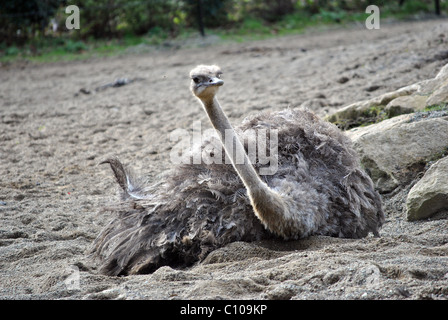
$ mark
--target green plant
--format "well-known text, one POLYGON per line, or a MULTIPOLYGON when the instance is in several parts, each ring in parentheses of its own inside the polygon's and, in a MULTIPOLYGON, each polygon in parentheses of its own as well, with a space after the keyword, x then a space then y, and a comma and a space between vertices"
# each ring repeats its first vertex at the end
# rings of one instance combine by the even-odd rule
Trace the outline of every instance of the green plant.
POLYGON ((443 103, 445 104, 439 104, 428 106, 423 110, 423 112, 438 111, 444 111, 448 110, 448 103, 443 103))
POLYGON ((330 23, 337 22, 335 23, 340 23, 347 18, 347 13, 344 11, 333 11, 321 10, 319 13, 313 16, 313 19, 319 20, 323 22, 330 23))
MULTIPOLYGON (((14 0, 2 0, 0 4, 0 13, 2 21, 0 25, 0 61, 11 61, 15 59, 26 59, 43 61, 58 59, 78 59, 94 55, 113 54, 124 51, 125 47, 141 45, 159 45, 171 39, 185 39, 198 32, 198 0, 14 0), (80 10, 80 30, 65 30, 65 7, 71 4, 77 5, 80 10), (59 26, 58 33, 53 33, 49 28, 49 19, 55 19, 59 26), (38 17, 32 17, 28 14, 37 10, 42 11, 38 17)), ((213 34, 224 40, 237 41, 261 39, 278 35, 298 33, 309 27, 314 27, 322 23, 331 25, 356 21, 363 22, 368 15, 365 10, 367 3, 378 5, 381 9, 381 18, 386 17, 403 18, 418 12, 433 12, 433 0, 406 0, 401 8, 397 1, 375 0, 280 0, 202 0, 203 21, 207 34, 213 34)), ((448 0, 441 3, 442 11, 448 10, 448 0)))
POLYGON ((64 47, 65 51, 71 53, 78 53, 84 51, 88 49, 87 45, 83 42, 81 41, 77 41, 69 40, 65 43, 64 47))
POLYGON ((14 46, 7 48, 5 51, 5 55, 8 56, 15 56, 19 54, 20 50, 15 46, 14 46))

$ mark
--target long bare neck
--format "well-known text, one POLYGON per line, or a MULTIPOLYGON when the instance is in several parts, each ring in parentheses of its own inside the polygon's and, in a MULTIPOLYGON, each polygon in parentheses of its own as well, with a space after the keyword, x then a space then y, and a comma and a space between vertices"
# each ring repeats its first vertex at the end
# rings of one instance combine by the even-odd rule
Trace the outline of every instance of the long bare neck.
POLYGON ((243 146, 230 123, 219 104, 215 96, 213 99, 203 100, 202 102, 212 124, 216 130, 220 133, 220 137, 228 157, 230 158, 235 169, 245 185, 255 213, 264 225, 273 232, 286 238, 294 237, 295 230, 289 230, 287 218, 291 216, 289 208, 278 193, 269 188, 260 178, 256 172, 247 155, 243 146), (236 150, 230 150, 233 146, 236 150))
POLYGON ((230 158, 235 169, 245 185, 250 195, 260 192, 266 192, 266 189, 270 189, 259 177, 250 161, 242 144, 225 114, 224 113, 216 97, 211 100, 203 101, 204 106, 210 120, 215 129, 220 133, 220 137, 228 157, 230 158))

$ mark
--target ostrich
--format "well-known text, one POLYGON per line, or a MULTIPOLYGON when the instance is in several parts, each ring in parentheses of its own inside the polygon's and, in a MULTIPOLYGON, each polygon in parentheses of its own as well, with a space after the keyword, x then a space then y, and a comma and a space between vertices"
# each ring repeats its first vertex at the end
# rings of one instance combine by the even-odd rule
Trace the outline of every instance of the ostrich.
POLYGON ((93 243, 92 251, 101 261, 100 272, 109 275, 126 275, 152 272, 161 266, 168 265, 174 268, 186 267, 202 260, 213 250, 235 241, 254 241, 271 238, 286 240, 303 238, 312 235, 322 235, 351 238, 366 237, 371 231, 376 237, 384 219, 380 196, 376 191, 370 178, 361 168, 356 154, 349 139, 334 125, 321 120, 309 110, 289 109, 278 112, 267 112, 245 119, 242 124, 234 130, 215 96, 223 83, 220 67, 199 65, 190 72, 191 91, 200 101, 219 137, 210 136, 196 152, 201 152, 206 144, 221 143, 224 148, 219 157, 230 159, 232 163, 180 164, 171 170, 164 181, 151 185, 145 184, 116 158, 107 159, 104 163, 109 163, 121 188, 122 201, 132 205, 118 208, 117 216, 105 227, 93 243), (263 165, 258 158, 251 160, 247 154, 248 142, 255 131, 263 128, 278 134, 278 168, 274 174, 261 174, 263 165), (239 155, 245 161, 237 161, 239 155), (231 143, 226 143, 224 139, 230 139, 231 143), (231 151, 229 145, 236 149, 231 151))

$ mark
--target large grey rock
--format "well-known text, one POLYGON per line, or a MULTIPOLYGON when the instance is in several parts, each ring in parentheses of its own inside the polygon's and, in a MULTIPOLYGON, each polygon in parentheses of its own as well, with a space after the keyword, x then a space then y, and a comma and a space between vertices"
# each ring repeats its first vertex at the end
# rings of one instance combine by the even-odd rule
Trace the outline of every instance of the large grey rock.
POLYGON ((354 143, 355 148, 359 154, 361 162, 371 176, 376 188, 383 193, 389 192, 401 185, 407 184, 415 178, 417 173, 422 171, 427 163, 436 159, 447 152, 448 146, 448 117, 444 116, 436 118, 420 118, 417 122, 412 114, 395 117, 373 125, 351 129, 347 133, 354 143))
POLYGON ((412 181, 418 173, 422 171, 428 162, 436 160, 448 153, 448 110, 446 106, 448 102, 448 64, 446 64, 434 78, 422 81, 395 91, 384 94, 372 99, 355 103, 341 109, 326 119, 345 127, 380 121, 380 122, 366 126, 359 126, 347 131, 348 136, 352 139, 355 148, 359 154, 363 165, 369 173, 373 180, 377 189, 383 193, 390 192, 400 185, 404 185, 412 181), (435 105, 440 107, 425 111, 427 107, 435 105), (388 117, 389 119, 379 121, 388 117))
POLYGON ((410 96, 401 96, 390 101, 386 106, 384 110, 389 117, 392 117, 403 114, 412 113, 416 111, 422 111, 425 109, 428 97, 421 95, 414 95, 410 96))
POLYGON ((438 105, 447 104, 448 102, 448 80, 442 83, 431 95, 427 100, 426 103, 427 106, 431 106, 438 105))
POLYGON ((417 182, 409 192, 406 203, 407 213, 407 219, 412 220, 425 219, 442 210, 448 210, 448 157, 446 157, 441 159, 431 166, 429 170, 425 174, 422 179, 417 182))
POLYGON ((368 100, 356 102, 340 109, 334 113, 326 117, 326 120, 336 124, 343 129, 347 129, 366 124, 381 121, 386 117, 390 118, 399 115, 418 111, 422 111, 425 107, 448 104, 448 64, 446 64, 439 72, 435 78, 425 80, 399 89, 395 91, 386 93, 368 100))
POLYGON ((344 129, 360 125, 366 122, 369 122, 376 117, 378 112, 385 109, 387 104, 397 98, 410 95, 420 89, 420 84, 414 84, 395 91, 383 94, 377 97, 368 100, 356 102, 340 109, 336 112, 326 117, 327 121, 334 123, 344 129))

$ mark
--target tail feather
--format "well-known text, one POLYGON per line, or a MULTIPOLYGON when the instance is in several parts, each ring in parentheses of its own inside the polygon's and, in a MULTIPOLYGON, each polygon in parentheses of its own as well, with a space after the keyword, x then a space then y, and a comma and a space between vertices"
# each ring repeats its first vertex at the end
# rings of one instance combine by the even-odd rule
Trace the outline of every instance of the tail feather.
POLYGON ((133 199, 137 200, 150 199, 152 196, 148 189, 145 185, 144 181, 135 177, 131 170, 123 166, 123 165, 118 158, 113 157, 105 160, 98 164, 104 164, 108 163, 110 165, 116 179, 118 183, 122 190, 122 199, 124 200, 133 199))

